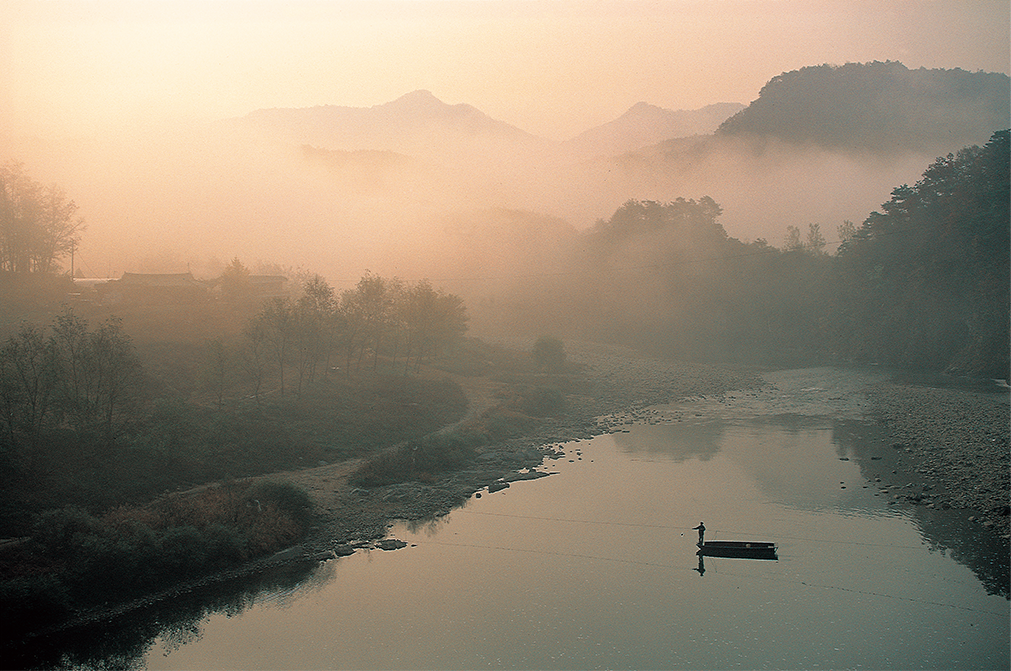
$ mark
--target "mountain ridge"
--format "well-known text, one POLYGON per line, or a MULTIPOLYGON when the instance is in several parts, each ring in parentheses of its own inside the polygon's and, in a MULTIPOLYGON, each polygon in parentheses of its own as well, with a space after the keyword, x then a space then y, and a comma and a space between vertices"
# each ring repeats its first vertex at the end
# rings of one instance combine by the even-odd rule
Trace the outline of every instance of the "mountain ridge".
POLYGON ((369 149, 403 151, 411 144, 411 135, 430 135, 440 125, 448 132, 462 132, 474 139, 482 136, 544 148, 553 146, 569 149, 583 155, 622 153, 673 138, 713 133, 720 123, 745 107, 740 103, 715 103, 696 110, 671 110, 640 101, 614 120, 587 130, 570 139, 557 142, 535 135, 509 123, 496 119, 467 103, 447 104, 426 89, 418 89, 387 102, 365 107, 334 105, 262 108, 221 122, 285 135, 297 143, 335 150, 354 151, 369 149))
POLYGON ((391 101, 367 107, 328 105, 298 108, 262 108, 223 123, 278 135, 297 144, 342 151, 379 150, 447 156, 458 150, 504 149, 509 152, 560 149, 583 159, 620 155, 654 148, 666 142, 693 137, 765 137, 828 148, 882 151, 936 151, 985 142, 993 131, 1008 127, 1011 87, 1008 75, 951 69, 911 70, 897 61, 809 66, 772 77, 752 103, 714 103, 695 110, 670 110, 640 100, 614 119, 561 142, 547 139, 492 117, 468 103, 447 104, 426 89, 414 90, 391 101))
POLYGON ((1007 128, 1011 122, 1008 102, 1011 97, 1011 78, 1001 73, 970 72, 959 69, 910 69, 898 61, 809 66, 773 77, 761 90, 758 98, 742 110, 722 123, 716 132, 716 136, 759 136, 772 137, 796 144, 812 144, 820 147, 878 151, 935 149, 943 146, 958 147, 985 143, 993 132, 1007 128))
POLYGON ((225 120, 229 124, 249 127, 282 135, 295 142, 333 150, 356 151, 371 149, 404 152, 408 153, 428 148, 438 148, 447 142, 450 149, 479 139, 513 142, 521 144, 537 144, 549 142, 505 122, 495 119, 467 103, 451 105, 443 102, 426 89, 418 89, 388 102, 367 107, 328 105, 298 108, 263 108, 255 110, 242 117, 225 120))
POLYGON ((671 110, 640 101, 614 120, 587 130, 562 144, 585 156, 608 154, 619 154, 649 146, 668 140, 687 137, 712 134, 722 122, 746 107, 740 103, 725 102, 711 104, 695 110, 671 110))

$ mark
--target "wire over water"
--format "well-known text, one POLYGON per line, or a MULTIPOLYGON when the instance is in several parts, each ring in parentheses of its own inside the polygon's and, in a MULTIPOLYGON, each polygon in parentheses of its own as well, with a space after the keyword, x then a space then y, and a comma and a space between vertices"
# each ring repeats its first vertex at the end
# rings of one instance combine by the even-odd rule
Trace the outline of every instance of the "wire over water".
MULTIPOLYGON (((681 532, 693 530, 693 528, 665 525, 607 521, 519 515, 513 514, 461 510, 456 512, 472 515, 480 515, 533 520, 599 525, 642 528, 663 529, 681 532)), ((876 543, 823 539, 806 537, 777 535, 777 539, 795 540, 816 543, 873 547, 879 547, 895 549, 919 549, 923 546, 911 546, 882 543, 876 543)), ((745 534, 750 532, 728 529, 707 528, 707 532, 714 536, 720 534, 745 534)))
MULTIPOLYGON (((944 607, 969 612, 1005 617, 1007 612, 998 612, 954 604, 899 596, 876 591, 862 590, 834 585, 813 583, 802 580, 791 579, 781 574, 773 575, 762 575, 750 574, 746 576, 725 570, 720 571, 721 575, 752 579, 759 579, 800 585, 813 588, 830 589, 867 596, 903 601, 931 606, 944 607)), ((616 558, 539 549, 515 548, 511 547, 427 540, 426 544, 448 547, 456 547, 542 555, 607 562, 667 569, 686 572, 696 570, 670 564, 621 558, 616 558)))

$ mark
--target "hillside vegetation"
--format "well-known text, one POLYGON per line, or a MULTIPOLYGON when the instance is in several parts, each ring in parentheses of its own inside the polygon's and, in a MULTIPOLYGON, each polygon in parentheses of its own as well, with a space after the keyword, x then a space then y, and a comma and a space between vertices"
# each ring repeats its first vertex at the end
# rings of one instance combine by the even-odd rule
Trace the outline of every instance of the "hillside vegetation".
POLYGON ((983 147, 971 146, 931 163, 917 184, 896 186, 889 201, 858 225, 844 221, 832 232, 812 222, 805 230, 789 225, 785 243, 777 249, 762 238, 746 242, 730 236, 719 221, 723 209, 710 197, 665 202, 630 200, 588 231, 572 237, 554 272, 535 277, 537 288, 496 302, 498 324, 624 344, 685 359, 791 365, 824 360, 849 360, 997 378, 1008 378, 1008 280, 1009 276, 1008 131, 999 131, 983 147), (829 253, 829 240, 842 241, 834 253, 829 253))
POLYGON ((1002 73, 973 73, 958 69, 909 69, 899 62, 870 62, 806 67, 773 77, 760 91, 759 98, 720 126, 716 134, 726 136, 769 136, 795 143, 809 143, 832 148, 846 148, 884 152, 965 145, 985 142, 987 133, 1009 127, 1011 80, 1002 73))

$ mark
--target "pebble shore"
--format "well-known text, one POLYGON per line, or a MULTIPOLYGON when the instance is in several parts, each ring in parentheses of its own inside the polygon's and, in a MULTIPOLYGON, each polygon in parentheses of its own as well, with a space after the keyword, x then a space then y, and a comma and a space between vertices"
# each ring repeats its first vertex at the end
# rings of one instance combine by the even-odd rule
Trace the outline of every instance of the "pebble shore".
POLYGON ((1011 494, 1011 454, 1008 449, 1011 432, 1011 410, 1007 393, 977 392, 954 388, 939 388, 882 381, 867 388, 873 417, 886 428, 893 448, 907 453, 915 471, 932 489, 935 506, 971 510, 973 520, 1007 540, 1011 537, 1009 498, 1011 494))

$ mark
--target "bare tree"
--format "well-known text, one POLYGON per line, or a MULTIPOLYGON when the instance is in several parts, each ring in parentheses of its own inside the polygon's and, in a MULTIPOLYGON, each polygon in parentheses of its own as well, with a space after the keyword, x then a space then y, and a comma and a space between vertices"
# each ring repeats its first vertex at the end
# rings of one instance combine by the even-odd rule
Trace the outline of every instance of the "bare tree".
POLYGON ((296 319, 291 301, 286 298, 276 297, 264 302, 262 309, 253 319, 259 320, 265 342, 270 350, 277 365, 280 383, 280 394, 283 398, 285 392, 285 366, 289 363, 291 356, 291 349, 295 339, 296 319))
POLYGON ((48 273, 56 270, 58 260, 68 255, 79 241, 79 232, 84 228, 83 219, 73 217, 79 208, 73 201, 68 199, 64 190, 55 183, 44 188, 41 193, 41 198, 36 243, 33 250, 33 269, 37 272, 48 273))
POLYGON ((328 368, 330 352, 332 348, 335 304, 334 291, 319 274, 313 274, 306 277, 301 284, 302 292, 295 304, 295 311, 297 323, 299 386, 301 390, 303 375, 310 384, 315 378, 317 365, 322 361, 328 368))
POLYGON ((58 260, 70 253, 83 227, 83 220, 75 217, 78 207, 66 194, 62 188, 55 184, 43 187, 28 176, 22 163, 11 161, 0 166, 0 270, 16 273, 49 273, 58 270, 58 260))
POLYGON ((266 333, 263 321, 254 317, 248 321, 244 329, 245 345, 242 350, 241 359, 242 368, 250 384, 258 407, 260 406, 260 398, 262 386, 266 371, 266 333))
POLYGON ((100 433, 108 445, 115 439, 137 397, 133 392, 140 379, 141 368, 130 338, 122 330, 121 320, 114 317, 109 318, 94 331, 88 330, 88 323, 68 309, 56 318, 50 339, 50 343, 57 368, 59 396, 62 408, 74 428, 86 431, 91 430, 100 433))
POLYGON ((231 386, 233 377, 232 354, 224 344, 221 338, 206 339, 202 374, 204 386, 214 393, 217 407, 221 409, 224 405, 224 395, 231 386))
POLYGON ((805 250, 814 255, 823 255, 826 244, 826 240, 820 230, 820 224, 815 223, 811 223, 808 228, 808 232, 806 238, 806 242, 804 246, 805 250))
POLYGON ((34 466, 43 429, 56 415, 55 395, 56 369, 52 349, 39 328, 26 324, 0 348, 0 425, 15 460, 31 470, 34 466))

